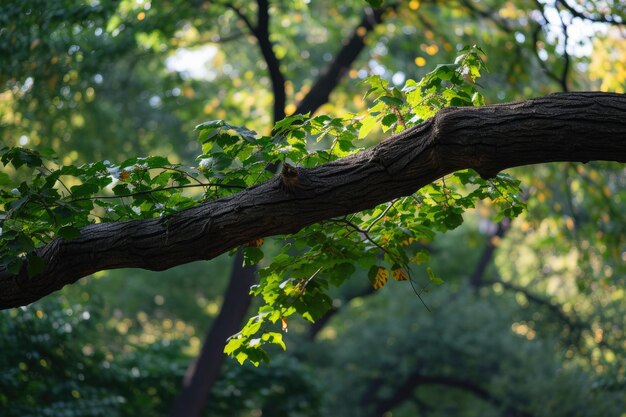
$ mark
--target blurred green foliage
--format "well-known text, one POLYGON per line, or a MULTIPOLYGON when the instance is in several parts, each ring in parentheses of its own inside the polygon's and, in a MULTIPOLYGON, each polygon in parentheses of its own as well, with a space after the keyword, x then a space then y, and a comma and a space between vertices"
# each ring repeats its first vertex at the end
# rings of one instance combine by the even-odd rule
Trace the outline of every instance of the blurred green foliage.
MULTIPOLYGON (((463 215, 464 225, 423 245, 433 269, 446 284, 422 293, 430 314, 402 281, 372 294, 366 270, 358 269, 340 289, 331 289, 328 302, 334 314, 313 337, 309 323, 291 318, 282 339, 291 347, 287 353, 272 352, 272 367, 239 366, 231 360, 215 385, 206 415, 242 416, 379 415, 391 410, 394 416, 586 415, 621 416, 626 408, 625 282, 626 276, 626 176, 621 165, 588 163, 513 169, 527 197, 528 208, 501 237, 494 233, 493 209, 481 203, 463 215), (480 289, 466 286, 488 242, 496 247, 495 258, 482 275, 480 289)), ((256 2, 219 3, 178 1, 0 1, 0 139, 3 145, 54 149, 60 164, 77 166, 99 159, 116 166, 135 157, 166 154, 169 166, 188 165, 200 151, 191 134, 194 126, 211 118, 269 134, 272 96, 266 65, 237 9, 255 23, 256 2)), ((188 366, 221 304, 231 259, 225 258, 187 265, 159 274, 143 271, 111 271, 91 277, 29 307, 0 313, 0 414, 10 416, 83 415, 165 415, 170 408, 188 366)), ((338 118, 379 105, 399 105, 393 93, 409 79, 420 80, 440 64, 453 62, 462 45, 482 44, 490 71, 480 79, 480 91, 488 103, 540 95, 566 88, 625 91, 624 42, 617 24, 626 18, 622 4, 588 1, 568 10, 569 3, 528 1, 442 2, 411 0, 394 7, 371 33, 363 34, 367 46, 321 111, 338 118), (358 81, 375 76, 385 88, 363 100, 366 88, 358 81), (595 26, 584 25, 581 16, 598 22, 595 26)), ((271 2, 271 37, 286 80, 286 113, 290 115, 361 18, 364 1, 271 2)), ((377 119, 370 112, 368 144, 397 128, 398 118, 377 119)), ((17 181, 30 189, 35 185, 22 170, 3 169, 0 182, 17 181)), ((260 266, 268 267, 281 245, 267 240, 260 266)))

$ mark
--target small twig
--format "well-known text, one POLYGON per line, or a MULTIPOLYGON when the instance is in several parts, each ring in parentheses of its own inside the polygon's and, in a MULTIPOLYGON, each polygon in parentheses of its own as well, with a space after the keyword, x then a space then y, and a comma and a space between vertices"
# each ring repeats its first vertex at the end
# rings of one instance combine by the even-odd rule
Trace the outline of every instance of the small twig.
POLYGON ((425 302, 424 301, 421 296, 422 292, 427 288, 428 288, 428 284, 425 286, 418 292, 416 288, 412 278, 410 269, 406 266, 407 272, 409 276, 409 282, 414 292, 420 301, 424 306, 427 310, 428 312, 432 312, 425 302))
POLYGON ((388 255, 393 259, 395 259, 395 256, 385 248, 371 238, 366 230, 361 229, 361 228, 352 222, 346 219, 339 219, 338 221, 346 224, 351 227, 359 233, 361 233, 369 242, 373 244, 377 247, 382 251, 388 255))
POLYGON ((69 201, 71 203, 79 201, 95 200, 100 199, 113 199, 131 197, 162 191, 177 189, 200 187, 211 187, 213 186, 218 187, 229 188, 244 189, 248 187, 242 186, 229 184, 209 183, 201 183, 199 184, 190 184, 175 186, 171 186, 148 190, 138 191, 138 192, 121 195, 102 196, 98 196, 86 197, 74 199, 69 201))
POLYGON ((222 6, 226 8, 231 9, 244 23, 252 33, 256 36, 257 30, 257 29, 251 22, 246 15, 242 12, 240 8, 237 7, 231 3, 221 3, 222 6))
POLYGON ((371 224, 367 227, 366 232, 369 232, 375 224, 383 218, 389 211, 393 206, 399 199, 395 199, 390 202, 390 203, 380 215, 370 223, 371 224))
POLYGON ((393 105, 395 106, 390 106, 393 112, 396 116, 398 120, 398 122, 397 123, 401 125, 403 128, 403 130, 406 130, 407 127, 404 119, 397 106, 393 105))
POLYGON ((590 15, 584 12, 580 12, 572 6, 565 0, 557 0, 557 3, 562 5, 566 9, 574 16, 586 20, 593 22, 607 23, 613 25, 620 25, 624 22, 619 22, 614 19, 615 18, 602 15, 599 17, 590 16, 590 15))
POLYGON ((395 254, 391 252, 373 240, 366 231, 358 227, 358 226, 346 219, 339 219, 338 222, 342 222, 348 225, 361 234, 369 241, 390 257, 394 261, 401 265, 407 272, 409 279, 410 284, 414 292, 420 301, 429 312, 431 311, 424 301, 421 296, 422 291, 418 291, 414 283, 411 275, 411 271, 407 264, 398 259, 395 254))

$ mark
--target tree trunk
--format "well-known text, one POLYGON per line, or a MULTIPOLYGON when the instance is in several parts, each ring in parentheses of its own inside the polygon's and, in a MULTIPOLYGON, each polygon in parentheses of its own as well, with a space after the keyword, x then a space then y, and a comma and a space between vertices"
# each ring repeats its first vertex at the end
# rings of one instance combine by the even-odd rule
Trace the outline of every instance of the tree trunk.
POLYGON ((232 335, 241 324, 250 304, 251 299, 248 295, 250 286, 254 283, 255 273, 255 268, 248 266, 242 266, 243 256, 238 250, 233 262, 233 268, 220 313, 208 332, 201 351, 196 361, 189 368, 183 384, 183 388, 174 406, 170 416, 175 417, 201 416, 209 397, 210 391, 215 381, 219 376, 224 357, 223 350, 227 338, 232 335), (240 294, 247 295, 242 298, 240 294))

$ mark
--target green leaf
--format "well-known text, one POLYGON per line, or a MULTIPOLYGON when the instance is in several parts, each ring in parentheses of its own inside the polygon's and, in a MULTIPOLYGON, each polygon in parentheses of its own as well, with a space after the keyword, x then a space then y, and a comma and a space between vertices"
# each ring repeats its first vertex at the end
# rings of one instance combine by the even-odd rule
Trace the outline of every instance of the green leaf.
POLYGON ((385 115, 381 120, 381 124, 386 127, 388 128, 392 126, 393 124, 397 122, 398 118, 397 118, 396 114, 392 113, 385 115))
POLYGON ((399 99, 395 97, 386 96, 382 96, 378 99, 389 106, 396 107, 400 107, 404 104, 403 100, 399 99))
POLYGON ((224 353, 228 355, 230 355, 240 348, 244 340, 242 337, 236 336, 231 338, 230 337, 224 349, 224 353))
POLYGON ((71 186, 70 190, 74 198, 83 197, 87 197, 97 193, 101 188, 97 185, 92 183, 86 183, 81 185, 71 186))
MULTIPOLYGON (((235 358, 239 363, 241 366, 248 358, 248 354, 242 351, 235 356, 235 358)), ((257 366, 259 365, 254 365, 257 366)))
POLYGON ((262 258, 263 260, 264 255, 263 251, 259 248, 255 247, 247 247, 243 250, 244 262, 244 266, 251 266, 257 264, 262 258))
POLYGON ((427 251, 423 250, 419 250, 411 259, 411 261, 418 265, 428 262, 430 259, 430 255, 427 251))
POLYGON ((172 165, 171 164, 168 159, 168 158, 160 156, 151 156, 146 159, 149 168, 159 168, 164 167, 172 165))
POLYGON ((484 106, 485 104, 484 98, 483 95, 478 92, 475 92, 472 97, 472 104, 475 106, 484 106))
POLYGON ((211 130, 222 127, 227 123, 223 120, 212 120, 210 121, 204 122, 200 124, 196 125, 194 130, 200 131, 205 130, 211 130))
POLYGON ((62 238, 66 240, 70 240, 80 236, 80 231, 78 228, 71 226, 62 226, 58 231, 58 235, 62 238))
POLYGON ((427 274, 429 279, 432 283, 436 285, 440 285, 444 283, 444 280, 440 278, 435 276, 435 275, 430 267, 427 267, 427 274))
POLYGON ((309 118, 309 114, 308 113, 305 115, 298 114, 286 117, 283 119, 275 123, 273 131, 274 135, 284 134, 284 133, 293 131, 300 128, 309 118))
POLYGON ((38 275, 45 270, 45 264, 42 258, 34 254, 28 254, 27 257, 27 268, 29 277, 34 277, 38 275))
POLYGON ((212 146, 211 139, 218 135, 219 131, 219 129, 202 129, 198 137, 198 142, 202 144, 203 144, 203 152, 207 153, 211 148, 212 146))
POLYGON ((11 177, 10 179, 9 175, 3 172, 0 172, 0 186, 6 186, 12 184, 11 177))
POLYGON ((124 196, 130 194, 130 190, 127 184, 116 184, 112 189, 115 195, 122 196, 124 196))
POLYGON ((376 125, 377 123, 376 118, 375 118, 371 116, 367 116, 362 120, 361 121, 361 127, 359 131, 358 138, 359 139, 361 139, 367 136, 370 132, 376 125))
POLYGON ((18 274, 24 262, 22 258, 19 258, 15 257, 10 261, 9 261, 7 265, 7 269, 10 273, 14 274, 18 274))
POLYGON ((267 342, 270 343, 278 345, 284 350, 286 350, 286 346, 283 340, 283 336, 281 333, 275 332, 267 332, 262 335, 262 340, 267 342))

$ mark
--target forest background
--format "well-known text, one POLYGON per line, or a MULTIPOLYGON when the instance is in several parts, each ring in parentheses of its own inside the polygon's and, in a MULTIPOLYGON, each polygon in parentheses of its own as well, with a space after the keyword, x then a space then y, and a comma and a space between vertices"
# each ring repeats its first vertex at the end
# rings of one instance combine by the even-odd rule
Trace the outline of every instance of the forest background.
MULTIPOLYGON (((10 416, 129 416, 140 415, 281 416, 356 415, 499 416, 622 416, 626 406, 626 370, 625 366, 626 176, 623 165, 608 163, 565 163, 508 170, 521 181, 528 209, 514 219, 494 219, 494 209, 486 202, 464 213, 463 225, 420 245, 442 285, 431 285, 424 270, 415 274, 422 303, 407 282, 392 282, 374 291, 366 270, 359 270, 340 288, 331 290, 333 308, 314 324, 291 318, 283 335, 288 351, 270 349, 271 365, 241 365, 221 354, 227 337, 237 332, 258 305, 247 293, 256 280, 255 267, 241 267, 242 253, 189 264, 158 273, 134 269, 100 272, 24 308, 3 311, 0 316, 0 414, 10 416)), ((108 160, 117 163, 136 156, 165 155, 170 162, 193 165, 200 150, 193 126, 216 118, 269 135, 275 122, 297 112, 332 115, 363 114, 373 105, 365 79, 375 75, 400 89, 408 79, 419 80, 439 65, 453 63, 465 45, 479 45, 486 65, 477 87, 487 103, 501 103, 564 91, 597 90, 624 93, 626 85, 625 9, 618 1, 427 1, 387 2, 376 9, 364 1, 288 1, 225 2, 199 1, 29 1, 0 3, 0 138, 4 145, 54 149, 63 165, 108 160)), ((281 249, 281 240, 266 239, 259 267, 265 267, 281 249)), ((390 135, 378 126, 365 139, 370 146, 390 135)))

